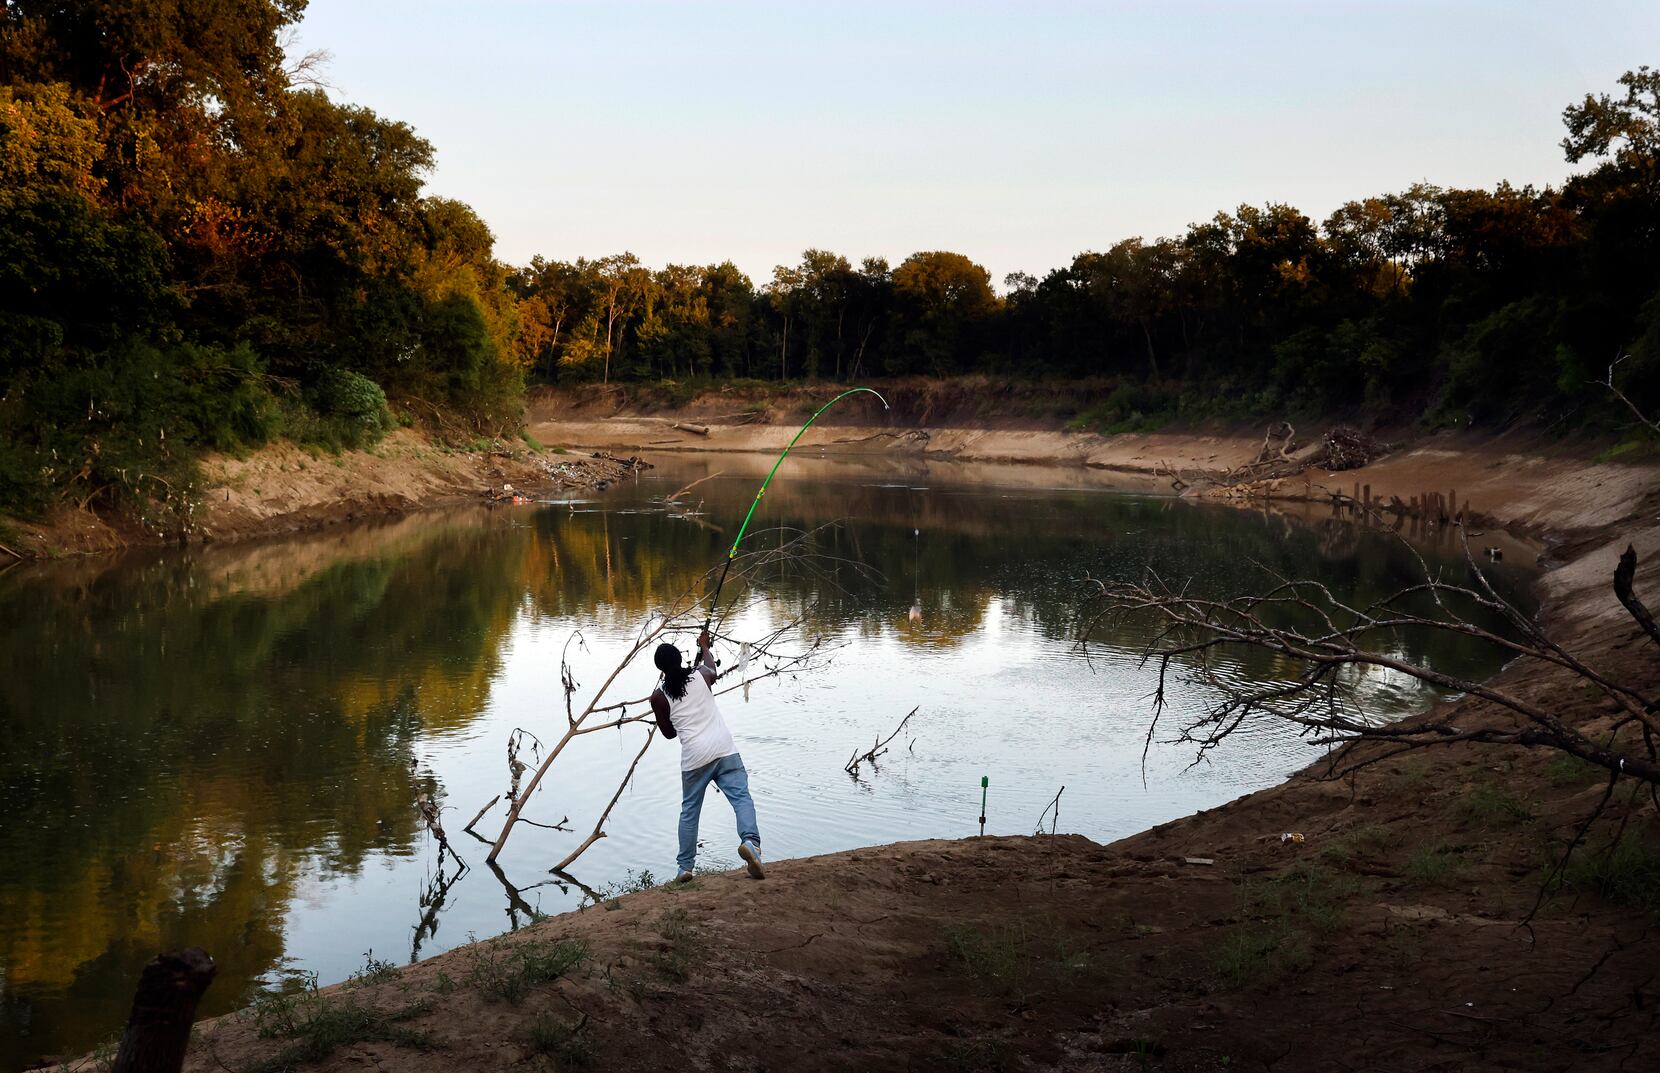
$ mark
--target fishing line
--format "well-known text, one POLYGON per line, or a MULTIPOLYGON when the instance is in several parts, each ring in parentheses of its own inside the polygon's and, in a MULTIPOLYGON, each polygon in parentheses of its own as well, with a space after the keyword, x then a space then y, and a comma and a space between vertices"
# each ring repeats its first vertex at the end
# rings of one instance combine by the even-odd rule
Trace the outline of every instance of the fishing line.
POLYGON ((819 416, 837 402, 850 395, 863 392, 875 395, 887 411, 891 408, 881 394, 868 387, 855 387, 839 394, 820 407, 802 426, 784 449, 756 493, 737 535, 731 545, 711 602, 704 626, 705 633, 711 624, 718 605, 719 597, 733 559, 761 500, 777 472, 796 443, 819 416))

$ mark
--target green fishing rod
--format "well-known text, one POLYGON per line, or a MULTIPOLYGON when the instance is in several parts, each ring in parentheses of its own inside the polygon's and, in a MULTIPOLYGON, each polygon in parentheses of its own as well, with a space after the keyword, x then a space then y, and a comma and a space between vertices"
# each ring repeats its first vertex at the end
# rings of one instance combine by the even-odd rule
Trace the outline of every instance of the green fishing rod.
POLYGON ((756 510, 768 487, 792 448, 818 417, 836 403, 850 395, 863 392, 875 395, 886 410, 891 408, 880 393, 868 387, 854 387, 839 394, 820 407, 802 426, 784 449, 757 491, 735 539, 731 545, 711 602, 704 626, 704 632, 708 631, 718 605, 719 596, 731 564, 756 510))

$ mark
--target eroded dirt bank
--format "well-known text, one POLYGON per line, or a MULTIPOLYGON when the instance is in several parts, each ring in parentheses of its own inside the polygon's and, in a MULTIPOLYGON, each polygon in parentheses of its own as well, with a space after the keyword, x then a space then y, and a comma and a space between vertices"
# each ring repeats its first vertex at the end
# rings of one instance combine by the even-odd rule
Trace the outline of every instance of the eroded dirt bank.
MULTIPOLYGON (((501 1069, 890 1070, 1560 1070, 1660 1068, 1656 916, 1660 832, 1650 795, 1623 791, 1584 837, 1579 865, 1535 913, 1545 869, 1593 812, 1607 785, 1591 767, 1536 751, 1464 745, 1389 758, 1333 782, 1323 762, 1275 787, 1104 847, 1076 835, 911 843, 773 864, 764 883, 730 873, 630 895, 397 970, 388 967, 291 1005, 271 1004, 203 1024, 187 1069, 501 1069)), ((1637 473, 1504 450, 1456 456, 1464 489, 1487 488, 1496 522, 1547 531, 1563 564, 1542 578, 1543 616, 1560 638, 1603 671, 1652 691, 1660 686, 1660 658, 1608 591, 1617 553, 1630 541, 1641 556, 1636 589, 1654 604, 1660 589, 1660 486, 1637 473)), ((1564 672, 1512 667, 1499 683, 1583 727, 1606 728, 1611 715, 1564 672)), ((1490 702, 1464 697, 1430 714, 1468 726, 1511 720, 1490 702)), ((1422 478, 1394 461, 1403 486, 1422 478)), ((1375 467, 1374 489, 1391 478, 1375 467)))
MULTIPOLYGON (((1209 429, 1103 435, 1066 429, 1059 401, 1022 400, 1000 413, 992 400, 965 389, 938 398, 923 389, 942 385, 922 380, 885 411, 869 396, 850 397, 808 429, 797 446, 802 453, 879 456, 972 463, 976 466, 1070 465, 1101 473, 1117 485, 1168 494, 1225 494, 1264 447, 1263 429, 1256 424, 1209 429)), ((1617 519, 1637 517, 1650 493, 1660 486, 1660 461, 1596 462, 1597 444, 1572 444, 1538 432, 1424 434, 1401 428, 1380 433, 1397 445, 1367 466, 1335 472, 1315 466, 1294 477, 1237 488, 1236 499, 1324 503, 1369 486, 1373 500, 1410 499, 1428 492, 1455 494, 1457 503, 1482 523, 1559 541, 1593 532, 1617 519)), ((672 408, 642 407, 624 391, 536 392, 528 412, 529 428, 543 442, 614 451, 779 452, 835 389, 798 389, 782 393, 711 391, 672 408)), ((1299 430, 1298 443, 1319 439, 1328 425, 1317 423, 1299 430)))
POLYGON ((204 460, 199 506, 185 517, 160 514, 148 521, 63 507, 42 522, 0 518, 8 532, 7 546, 25 558, 54 558, 142 545, 214 542, 309 531, 345 521, 398 515, 422 508, 503 497, 503 486, 532 495, 579 488, 592 489, 615 480, 624 472, 615 461, 532 449, 522 444, 497 443, 484 450, 452 450, 419 431, 401 429, 370 449, 333 454, 305 450, 288 443, 273 444, 242 457, 210 456, 204 460))

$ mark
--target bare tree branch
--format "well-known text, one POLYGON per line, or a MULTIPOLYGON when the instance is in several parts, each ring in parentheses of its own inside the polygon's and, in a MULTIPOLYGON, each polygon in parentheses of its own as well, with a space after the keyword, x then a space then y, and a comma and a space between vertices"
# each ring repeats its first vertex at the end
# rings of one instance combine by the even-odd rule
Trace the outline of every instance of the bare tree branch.
MULTIPOLYGON (((1403 629, 1448 632, 1479 640, 1522 660, 1565 670, 1615 705, 1615 728, 1638 725, 1647 743, 1660 729, 1660 706, 1638 685, 1617 680, 1550 638, 1540 626, 1497 593, 1472 556, 1465 542, 1471 584, 1450 583, 1419 559, 1424 578, 1363 607, 1349 606, 1315 580, 1280 578, 1264 593, 1222 600, 1206 598, 1168 584, 1150 570, 1141 583, 1089 580, 1095 594, 1079 625, 1081 644, 1108 618, 1131 617, 1151 634, 1141 659, 1156 662, 1158 671, 1142 765, 1166 710, 1175 667, 1209 698, 1198 715, 1179 728, 1174 741, 1195 745, 1195 764, 1251 720, 1262 718, 1294 726, 1313 744, 1333 746, 1364 740, 1389 741, 1399 750, 1461 742, 1552 748, 1571 753, 1612 773, 1660 784, 1660 764, 1651 748, 1639 753, 1619 746, 1615 734, 1599 742, 1558 712, 1553 699, 1535 699, 1494 683, 1463 679, 1377 645, 1403 629), (1363 709, 1355 689, 1365 668, 1385 668, 1445 691, 1480 697, 1521 718, 1517 726, 1469 726, 1431 717, 1390 723, 1363 709), (1262 650, 1281 658, 1290 672, 1284 681, 1242 684, 1218 662, 1227 652, 1240 649, 1262 650), (1500 616, 1504 631, 1474 622, 1464 608, 1500 616), (1414 609, 1428 599, 1433 611, 1414 609)), ((1629 588, 1637 557, 1629 550, 1614 578, 1615 592, 1641 624, 1646 611, 1629 588)))

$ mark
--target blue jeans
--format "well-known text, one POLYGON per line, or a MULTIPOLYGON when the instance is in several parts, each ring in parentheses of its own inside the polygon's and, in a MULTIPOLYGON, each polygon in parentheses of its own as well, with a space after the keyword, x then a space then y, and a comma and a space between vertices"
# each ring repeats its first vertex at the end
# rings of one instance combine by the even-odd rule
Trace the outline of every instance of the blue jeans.
POLYGON ((682 772, 683 801, 679 824, 679 852, 677 863, 680 872, 691 872, 695 861, 700 813, 707 788, 712 781, 727 799, 735 811, 739 839, 759 847, 760 842, 754 805, 748 788, 747 773, 739 754, 734 753, 693 770, 682 772))

